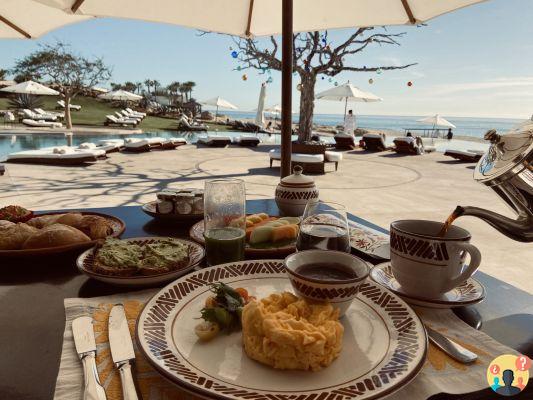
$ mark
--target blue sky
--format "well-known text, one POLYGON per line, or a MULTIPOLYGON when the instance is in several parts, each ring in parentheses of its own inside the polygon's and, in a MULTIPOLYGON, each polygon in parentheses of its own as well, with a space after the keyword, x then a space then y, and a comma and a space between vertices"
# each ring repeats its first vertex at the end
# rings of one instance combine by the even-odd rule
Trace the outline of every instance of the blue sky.
MULTIPOLYGON (((421 115, 437 113, 448 116, 467 116, 528 118, 533 112, 533 2, 529 0, 490 0, 434 19, 425 27, 392 27, 389 32, 407 32, 401 40, 401 46, 374 47, 347 61, 356 65, 401 64, 415 62, 419 64, 406 70, 382 73, 346 73, 338 75, 335 80, 342 83, 348 80, 362 89, 373 92, 385 100, 380 103, 356 103, 357 113, 380 115, 421 115), (414 82, 412 87, 407 86, 408 81, 414 82), (375 81, 372 85, 367 81, 371 78, 375 81)), ((196 30, 169 25, 111 19, 98 19, 58 29, 35 41, 15 40, 0 40, 0 68, 10 68, 15 60, 29 53, 40 43, 50 43, 58 39, 70 43, 75 50, 89 56, 102 56, 113 69, 113 82, 140 81, 151 78, 166 84, 172 81, 195 81, 198 85, 193 95, 200 100, 218 95, 222 96, 246 111, 256 108, 260 85, 266 78, 253 70, 247 71, 248 81, 241 80, 242 73, 232 70, 237 65, 230 55, 231 38, 215 34, 199 36, 196 30)), ((267 105, 280 102, 280 74, 273 71, 273 83, 269 85, 267 105)), ((343 105, 335 102, 316 101, 315 113, 343 113, 343 105)), ((335 45, 349 34, 348 29, 329 32, 329 37, 335 45)), ((316 89, 320 91, 333 86, 327 79, 318 81, 316 89)), ((298 110, 298 92, 294 90, 294 109, 298 110)))

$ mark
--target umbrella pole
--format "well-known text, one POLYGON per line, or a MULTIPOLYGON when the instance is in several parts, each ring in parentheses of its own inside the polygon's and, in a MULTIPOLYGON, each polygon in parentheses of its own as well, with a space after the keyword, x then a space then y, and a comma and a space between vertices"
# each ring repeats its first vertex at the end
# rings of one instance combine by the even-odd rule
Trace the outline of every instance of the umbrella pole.
POLYGON ((291 174, 292 120, 292 80, 293 48, 293 0, 283 0, 282 3, 282 102, 281 125, 281 178, 291 174))
POLYGON ((344 123, 346 119, 347 107, 347 103, 348 97, 346 97, 345 102, 344 118, 344 123))
POLYGON ((218 104, 216 107, 215 122, 217 122, 218 110, 218 104))

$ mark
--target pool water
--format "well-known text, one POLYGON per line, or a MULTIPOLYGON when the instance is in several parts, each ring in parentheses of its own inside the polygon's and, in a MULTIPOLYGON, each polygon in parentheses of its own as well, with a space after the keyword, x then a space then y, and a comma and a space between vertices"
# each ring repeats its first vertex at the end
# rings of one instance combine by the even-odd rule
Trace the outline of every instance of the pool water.
MULTIPOLYGON (((33 133, 31 134, 0 134, 0 161, 5 159, 9 153, 17 152, 27 150, 33 150, 47 147, 62 146, 67 144, 66 137, 62 134, 33 133)), ((84 142, 96 142, 100 140, 109 139, 114 139, 158 137, 169 138, 184 138, 190 143, 196 143, 199 136, 205 136, 206 132, 178 132, 163 131, 159 132, 135 134, 85 134, 73 136, 73 145, 76 146, 84 142)), ((488 144, 461 140, 456 140, 448 141, 444 139, 434 139, 424 138, 424 143, 435 146, 437 151, 443 152, 447 149, 468 150, 468 149, 485 150, 488 148, 488 144)), ((258 134, 259 139, 266 144, 280 144, 280 135, 258 134)), ((241 132, 217 132, 213 131, 206 134, 213 135, 227 136, 234 138, 244 134, 241 132)), ((329 143, 334 143, 334 139, 329 136, 324 136, 320 139, 329 143)), ((387 136, 386 141, 386 145, 392 145, 394 136, 387 136)), ((293 140, 298 139, 294 135, 293 140)))

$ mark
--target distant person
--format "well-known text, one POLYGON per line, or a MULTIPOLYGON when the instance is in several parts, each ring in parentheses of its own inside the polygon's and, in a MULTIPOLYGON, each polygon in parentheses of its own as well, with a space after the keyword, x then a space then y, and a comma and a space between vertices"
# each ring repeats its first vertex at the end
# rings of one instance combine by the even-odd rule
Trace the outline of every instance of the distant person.
POLYGON ((349 134, 350 136, 354 136, 354 132, 356 128, 356 120, 355 115, 354 115, 352 110, 349 110, 347 115, 345 116, 344 127, 344 132, 345 134, 349 134))
POLYGON ((507 369, 503 371, 502 377, 504 384, 504 386, 502 386, 496 390, 496 393, 506 396, 512 396, 517 394, 521 391, 519 387, 512 386, 512 384, 514 380, 514 374, 512 370, 508 369, 507 369))
POLYGON ((412 137, 412 134, 409 130, 406 134, 406 137, 412 137))
POLYGON ((453 133, 451 128, 448 129, 447 138, 448 140, 452 140, 453 136, 453 133))
POLYGON ((494 377, 493 380, 493 384, 491 386, 492 390, 496 392, 497 390, 500 386, 499 381, 499 377, 494 377))

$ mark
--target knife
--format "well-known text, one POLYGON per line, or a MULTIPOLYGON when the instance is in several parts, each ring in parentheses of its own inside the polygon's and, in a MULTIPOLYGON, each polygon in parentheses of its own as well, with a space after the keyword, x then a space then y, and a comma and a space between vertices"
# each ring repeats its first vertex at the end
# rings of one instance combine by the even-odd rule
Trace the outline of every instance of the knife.
POLYGON ((465 364, 470 363, 476 360, 478 356, 474 353, 465 348, 454 341, 443 335, 430 327, 426 326, 426 328, 430 341, 433 343, 451 357, 456 360, 460 362, 465 364))
POLYGON ((109 334, 109 340, 112 358, 115 365, 119 370, 122 384, 123 400, 136 400, 141 399, 134 382, 132 371, 132 366, 129 362, 134 362, 135 357, 132 340, 130 334, 127 320, 125 314, 123 304, 116 304, 112 309, 110 313, 108 326, 109 334))
POLYGON ((96 347, 92 322, 92 317, 80 317, 73 320, 72 325, 73 336, 76 350, 83 365, 84 375, 84 391, 83 400, 106 400, 105 390, 100 383, 95 361, 96 351, 96 347))

